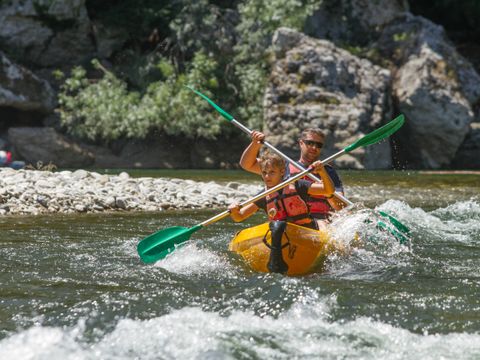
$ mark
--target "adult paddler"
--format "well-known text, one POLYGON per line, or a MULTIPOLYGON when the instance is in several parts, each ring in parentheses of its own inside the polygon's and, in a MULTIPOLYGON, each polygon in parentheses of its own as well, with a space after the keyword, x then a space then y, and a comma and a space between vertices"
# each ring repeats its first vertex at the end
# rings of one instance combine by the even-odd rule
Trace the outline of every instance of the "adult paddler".
MULTIPOLYGON (((300 158, 297 162, 306 168, 319 159, 325 138, 324 134, 320 129, 310 128, 303 131, 298 140, 300 148, 300 158)), ((251 136, 252 141, 245 150, 241 157, 240 164, 244 170, 261 175, 261 169, 257 158, 265 137, 264 133, 257 131, 253 131, 251 136)), ((319 219, 327 219, 332 210, 341 210, 345 205, 342 201, 330 195, 331 196, 312 196, 308 199, 308 203, 310 210, 312 216, 319 219)), ((343 194, 343 185, 337 173, 333 167, 329 165, 325 165, 325 169, 332 180, 334 184, 336 192, 343 194)), ((301 172, 293 164, 286 163, 286 177, 301 172)), ((306 177, 306 180, 312 181, 310 178, 306 177)))

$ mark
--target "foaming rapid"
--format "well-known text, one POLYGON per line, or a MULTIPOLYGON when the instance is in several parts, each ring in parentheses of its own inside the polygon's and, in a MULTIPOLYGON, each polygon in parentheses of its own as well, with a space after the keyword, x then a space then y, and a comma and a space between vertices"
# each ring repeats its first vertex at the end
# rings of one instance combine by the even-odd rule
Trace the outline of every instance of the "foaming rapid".
POLYGON ((478 234, 480 233, 480 204, 477 200, 471 199, 469 200, 456 202, 447 206, 438 208, 431 211, 426 211, 420 208, 411 208, 405 203, 398 201, 389 201, 379 207, 379 210, 389 211, 393 211, 399 219, 412 229, 412 233, 432 241, 449 241, 478 244, 479 240, 478 234))
MULTIPOLYGON (((391 208, 382 207, 374 210, 357 206, 355 208, 337 213, 334 217, 330 228, 333 240, 340 244, 341 251, 329 257, 327 269, 328 276, 340 276, 344 278, 371 278, 373 273, 378 275, 394 266, 399 267, 405 266, 412 257, 410 244, 401 242, 389 231, 377 226, 381 222, 387 223, 392 228, 387 219, 381 216, 379 211, 385 211, 406 225, 406 221, 400 219, 400 211, 395 211, 391 208)), ((393 207, 397 210, 401 206, 409 206, 399 202, 393 207)))
POLYGON ((350 321, 330 322, 330 314, 336 303, 335 297, 317 298, 312 301, 299 301, 279 317, 259 316, 247 311, 235 311, 225 317, 217 313, 205 311, 197 307, 188 307, 173 311, 165 315, 146 320, 121 319, 113 330, 92 343, 85 340, 83 320, 71 328, 47 327, 35 326, 0 341, 0 358, 5 359, 121 359, 155 359, 164 358, 187 359, 191 358, 204 359, 269 358, 287 359, 300 358, 438 359, 476 358, 480 350, 480 334, 457 333, 442 335, 417 334, 370 318, 360 317, 350 321))
MULTIPOLYGON (((158 214, 128 218, 124 221, 103 215, 100 222, 95 216, 61 220, 61 230, 57 218, 49 218, 50 223, 38 232, 38 224, 15 226, 5 221, 2 248, 4 269, 2 275, 0 359, 169 359, 306 358, 417 359, 477 359, 480 354, 479 301, 480 214, 478 198, 444 205, 432 204, 424 209, 399 200, 388 201, 372 209, 358 207, 337 214, 333 220, 332 238, 344 245, 344 251, 331 257, 324 272, 295 278, 274 274, 261 274, 248 270, 241 260, 227 250, 227 242, 240 225, 225 223, 220 227, 208 227, 165 259, 154 265, 142 264, 135 251, 139 231, 158 218, 158 214), (390 214, 411 229, 410 243, 403 245, 388 232, 376 226, 380 211, 390 214), (89 231, 71 231, 74 225, 89 231)), ((212 214, 179 214, 175 221, 184 224, 196 223, 212 214)))
POLYGON ((195 243, 191 242, 178 248, 163 260, 157 262, 155 265, 163 268, 171 272, 184 275, 215 274, 222 274, 225 276, 233 276, 235 273, 235 269, 223 256, 205 248, 199 248, 195 243))

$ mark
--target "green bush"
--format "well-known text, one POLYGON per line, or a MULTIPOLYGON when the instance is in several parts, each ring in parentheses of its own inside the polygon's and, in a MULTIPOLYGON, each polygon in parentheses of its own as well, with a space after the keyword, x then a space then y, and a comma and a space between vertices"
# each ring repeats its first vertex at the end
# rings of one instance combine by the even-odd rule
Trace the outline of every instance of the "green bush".
POLYGON ((208 105, 183 86, 188 84, 201 88, 206 93, 212 96, 208 89, 217 90, 218 81, 213 75, 217 63, 199 51, 191 63, 186 74, 177 76, 169 71, 165 61, 159 62, 159 67, 169 75, 166 80, 152 83, 144 94, 134 91, 128 91, 127 84, 105 69, 96 60, 92 64, 104 73, 103 78, 91 83, 86 77, 86 71, 79 67, 74 69, 70 78, 65 81, 59 96, 61 122, 73 136, 100 142, 107 142, 121 138, 145 138, 152 132, 157 130, 172 135, 181 134, 191 138, 195 137, 214 138, 220 131, 220 121, 209 110, 208 105))

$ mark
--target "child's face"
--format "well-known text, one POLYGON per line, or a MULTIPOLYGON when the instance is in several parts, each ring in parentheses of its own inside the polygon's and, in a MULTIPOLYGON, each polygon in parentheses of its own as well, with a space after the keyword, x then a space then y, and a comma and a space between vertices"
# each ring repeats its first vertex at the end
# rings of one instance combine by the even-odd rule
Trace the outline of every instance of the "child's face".
POLYGON ((285 169, 283 168, 279 168, 278 166, 274 166, 270 164, 266 164, 262 169, 262 175, 265 185, 266 183, 267 188, 270 188, 277 185, 282 181, 284 174, 285 169))

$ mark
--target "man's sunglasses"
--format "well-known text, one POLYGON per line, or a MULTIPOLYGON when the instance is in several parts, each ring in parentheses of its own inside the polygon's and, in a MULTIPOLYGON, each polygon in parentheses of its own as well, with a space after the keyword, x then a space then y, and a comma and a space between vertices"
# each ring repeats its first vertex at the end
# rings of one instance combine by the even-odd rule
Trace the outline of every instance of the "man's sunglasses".
POLYGON ((305 145, 310 146, 314 146, 319 149, 321 149, 323 147, 323 143, 315 141, 309 140, 305 140, 303 139, 301 140, 305 145))

